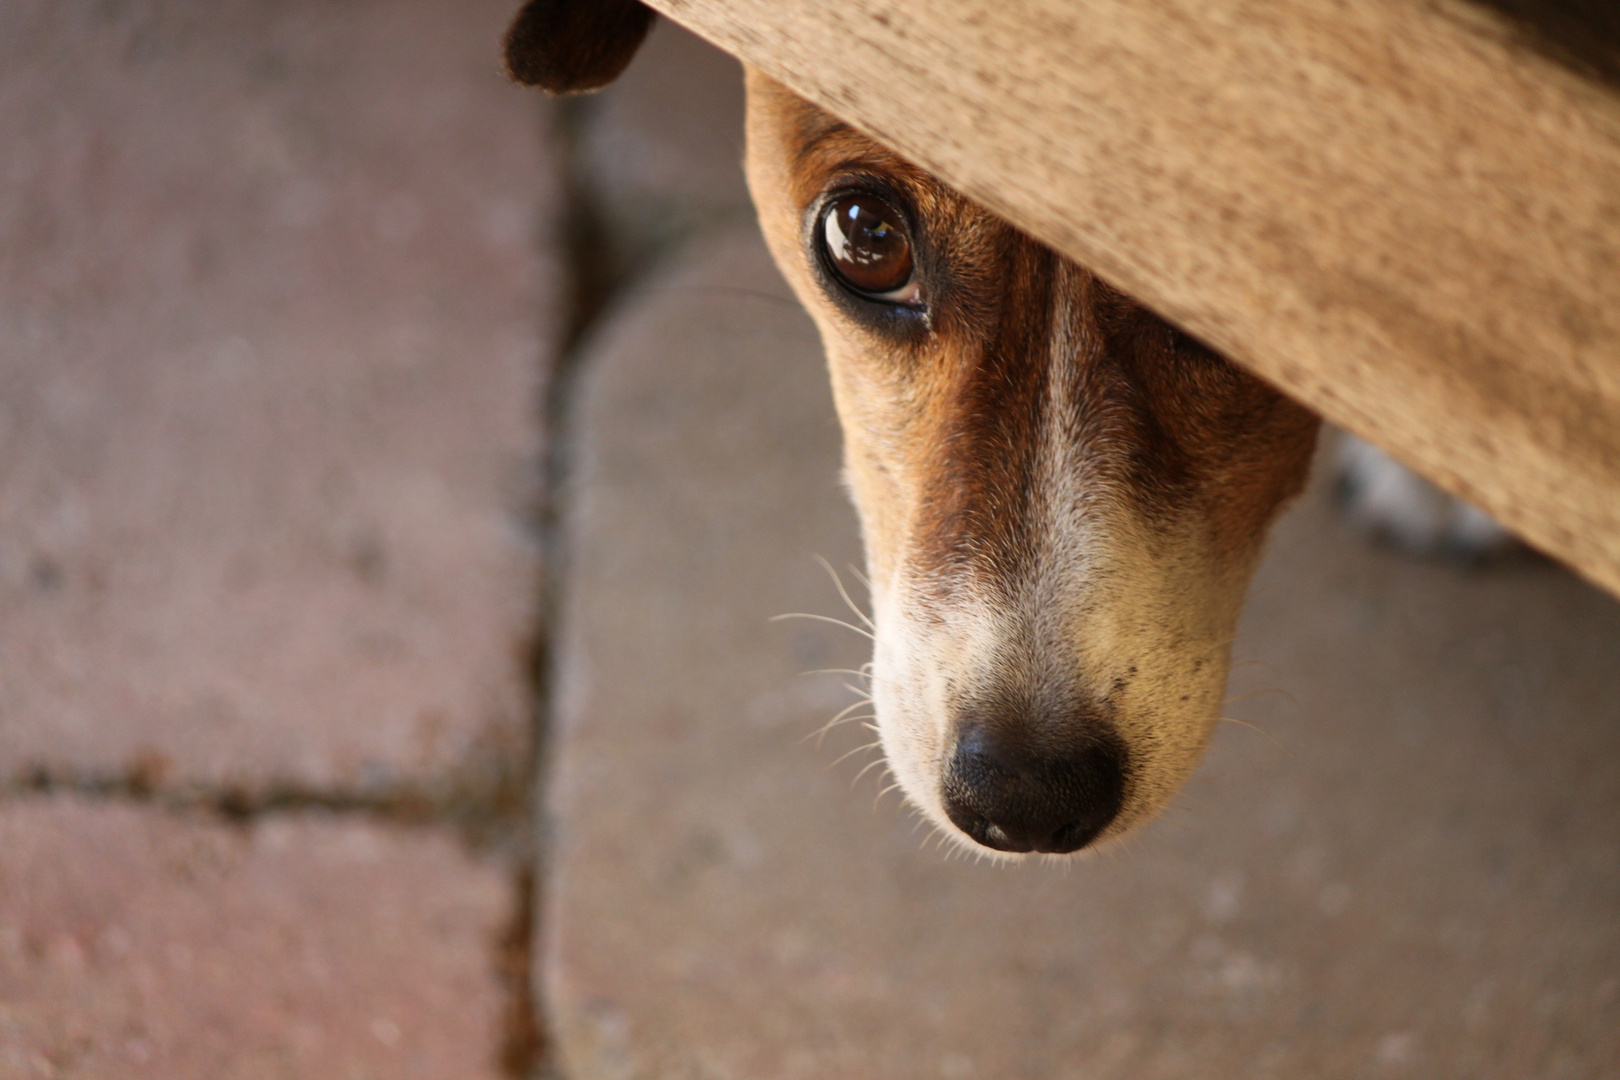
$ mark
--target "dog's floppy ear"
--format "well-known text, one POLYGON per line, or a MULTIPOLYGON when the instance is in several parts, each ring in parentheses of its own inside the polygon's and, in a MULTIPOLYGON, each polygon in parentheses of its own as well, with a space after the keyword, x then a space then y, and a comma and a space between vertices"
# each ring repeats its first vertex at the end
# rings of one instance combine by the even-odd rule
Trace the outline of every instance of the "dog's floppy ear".
POLYGON ((504 44, 507 73, 516 81, 557 95, 595 91, 609 84, 625 69, 650 28, 655 12, 636 0, 528 0, 509 27, 504 44))

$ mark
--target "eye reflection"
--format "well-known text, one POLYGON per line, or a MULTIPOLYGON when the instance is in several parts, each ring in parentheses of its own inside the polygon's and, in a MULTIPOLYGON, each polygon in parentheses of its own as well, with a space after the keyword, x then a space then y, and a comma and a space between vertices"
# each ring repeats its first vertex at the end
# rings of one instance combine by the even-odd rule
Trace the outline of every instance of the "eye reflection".
POLYGON ((843 196, 830 203, 823 212, 821 233, 828 264, 840 280, 852 290, 867 297, 901 303, 915 301, 918 291, 915 285, 911 240, 901 224, 903 218, 891 205, 876 196, 862 193, 843 196))

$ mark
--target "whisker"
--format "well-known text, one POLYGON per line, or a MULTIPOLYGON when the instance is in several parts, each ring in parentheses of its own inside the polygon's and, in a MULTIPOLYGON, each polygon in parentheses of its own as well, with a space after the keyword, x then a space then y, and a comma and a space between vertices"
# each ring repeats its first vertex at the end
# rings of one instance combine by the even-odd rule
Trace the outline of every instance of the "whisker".
MULTIPOLYGON (((891 792, 902 789, 901 781, 895 780, 880 791, 874 801, 874 810, 876 809, 880 800, 885 796, 891 792)), ((902 805, 904 805, 904 796, 902 792, 902 805)), ((891 777, 894 774, 890 773, 891 777)))
POLYGON ((815 669, 799 673, 803 676, 826 674, 843 674, 866 678, 871 678, 870 671, 859 669, 847 669, 833 668, 831 669, 815 669))
MULTIPOLYGON (((885 759, 880 756, 862 768, 855 776, 850 785, 852 789, 858 784, 865 774, 875 767, 885 764, 885 759)), ((872 746, 879 745, 874 743, 872 746)))
POLYGON ((870 593, 872 586, 871 582, 867 575, 854 564, 846 564, 846 567, 851 573, 870 593))
POLYGON ((872 664, 869 660, 858 669, 842 669, 836 668, 807 670, 798 674, 802 677, 829 674, 846 674, 874 682, 878 681, 872 670, 872 664))
POLYGON ((849 757, 860 752, 877 748, 881 745, 880 742, 875 741, 854 748, 839 757, 832 762, 829 768, 836 766, 849 757))
POLYGON ((840 716, 834 718, 800 740, 801 745, 814 737, 817 747, 821 746, 827 733, 835 727, 845 723, 874 718, 871 714, 867 716, 847 717, 840 716))
MULTIPOLYGON (((821 744, 826 742, 826 734, 840 724, 846 724, 850 721, 840 721, 838 722, 827 722, 799 740, 799 745, 803 746, 811 740, 815 740, 816 750, 820 750, 821 744)), ((860 719, 860 717, 851 717, 851 719, 860 719)))
POLYGON ((884 796, 900 787, 899 781, 892 783, 880 790, 873 800, 872 809, 875 812, 878 808, 880 802, 884 796))
POLYGON ((1269 731, 1253 723, 1229 717, 1223 716, 1218 719, 1225 723, 1229 723, 1248 728, 1264 736, 1279 749, 1285 749, 1282 743, 1269 731))
POLYGON ((866 630, 835 618, 816 614, 794 612, 773 616, 768 619, 769 622, 775 622, 793 618, 802 618, 829 623, 855 632, 875 642, 875 636, 866 630))
POLYGON ((870 703, 868 699, 867 701, 857 701, 853 703, 841 710, 832 718, 831 723, 841 722, 850 713, 870 703))
POLYGON ((836 589, 848 608, 861 620, 869 630, 875 631, 875 624, 854 602, 850 597, 836 571, 825 558, 817 554, 815 558, 822 566, 831 578, 836 589))

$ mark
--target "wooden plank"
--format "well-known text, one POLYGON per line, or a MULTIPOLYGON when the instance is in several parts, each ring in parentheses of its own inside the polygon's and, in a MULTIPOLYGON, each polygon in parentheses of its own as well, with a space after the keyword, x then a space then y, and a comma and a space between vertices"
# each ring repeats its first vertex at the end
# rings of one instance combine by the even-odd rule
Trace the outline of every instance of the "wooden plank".
POLYGON ((1520 43, 1500 17, 1466 5, 1402 0, 652 0, 652 5, 904 153, 1031 233, 1103 275, 1338 423, 1378 443, 1611 591, 1620 593, 1620 101, 1611 87, 1580 77, 1520 43))

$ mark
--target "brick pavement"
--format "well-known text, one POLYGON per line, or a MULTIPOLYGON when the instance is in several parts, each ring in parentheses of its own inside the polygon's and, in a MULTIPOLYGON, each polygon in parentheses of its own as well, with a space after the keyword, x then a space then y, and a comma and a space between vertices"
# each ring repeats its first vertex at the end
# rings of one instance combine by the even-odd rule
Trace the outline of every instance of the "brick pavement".
POLYGON ((436 813, 512 841, 511 794, 526 787, 532 711, 526 672, 535 606, 540 383, 561 323, 563 270, 555 238, 562 186, 550 106, 500 78, 497 46, 511 1, 380 3, 23 0, 0 10, 0 1057, 0 1078, 494 1077, 523 1020, 503 949, 524 891, 510 842, 478 855, 436 813))

